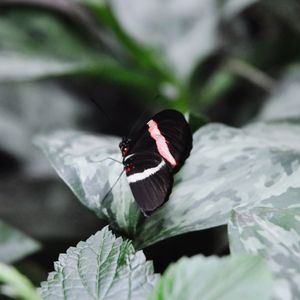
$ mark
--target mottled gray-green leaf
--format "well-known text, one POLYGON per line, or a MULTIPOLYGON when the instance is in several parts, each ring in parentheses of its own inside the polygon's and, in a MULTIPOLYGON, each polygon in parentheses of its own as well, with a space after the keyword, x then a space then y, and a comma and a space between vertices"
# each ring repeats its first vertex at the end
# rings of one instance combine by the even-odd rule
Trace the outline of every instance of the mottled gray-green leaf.
POLYGON ((254 300, 252 299, 266 300, 270 299, 272 287, 272 280, 271 273, 267 264, 261 257, 242 256, 217 258, 219 257, 204 257, 199 255, 191 258, 183 258, 168 268, 155 288, 155 289, 149 300, 180 300, 184 299, 193 300, 254 300))
POLYGON ((129 185, 124 174, 118 179, 123 171, 123 166, 121 160, 121 156, 118 145, 121 139, 110 136, 101 136, 91 135, 80 132, 65 131, 61 131, 38 138, 36 142, 43 150, 58 173, 84 205, 95 212, 99 217, 108 220, 113 226, 129 235, 133 235, 135 232, 140 213, 130 191, 129 185), (120 161, 119 163, 113 160, 120 161))
POLYGON ((294 66, 293 68, 288 70, 281 80, 277 83, 271 95, 267 100, 260 113, 257 119, 261 121, 285 121, 300 122, 300 66, 294 66))
POLYGON ((87 240, 78 244, 76 248, 74 247, 69 248, 66 254, 61 254, 58 261, 54 265, 55 271, 49 274, 47 282, 41 283, 41 293, 44 300, 73 300, 77 299, 92 300, 112 300, 116 299, 123 300, 144 300, 152 289, 158 276, 153 274, 153 267, 151 262, 146 262, 144 254, 140 251, 135 253, 134 249, 130 242, 117 238, 105 227, 87 240))
POLYGON ((175 184, 169 201, 142 224, 135 241, 138 247, 143 247, 169 237, 183 233, 212 227, 227 223, 232 209, 241 206, 255 206, 262 202, 272 207, 287 207, 300 206, 299 200, 300 194, 300 126, 285 124, 275 124, 271 125, 257 124, 244 129, 235 129, 223 125, 211 124, 203 127, 195 133, 192 152, 182 169, 175 178, 175 184), (279 195, 285 199, 284 203, 278 199, 279 195))
POLYGON ((275 278, 273 294, 273 299, 280 300, 295 300, 300 298, 300 208, 280 209, 264 207, 258 207, 251 210, 243 212, 235 211, 229 224, 229 228, 230 248, 232 253, 237 254, 243 254, 245 253, 264 256, 267 259, 274 274, 275 278))
POLYGON ((8 225, 0 220, 0 261, 6 263, 12 263, 23 258, 28 255, 33 253, 40 249, 39 243, 34 240, 18 230, 8 225))
POLYGON ((161 240, 183 233, 213 227, 227 223, 232 209, 241 206, 249 207, 263 203, 276 207, 287 207, 299 205, 300 185, 300 145, 299 141, 300 131, 300 126, 286 124, 252 125, 245 129, 236 129, 216 124, 210 124, 203 127, 194 134, 193 148, 190 156, 181 170, 175 177, 175 183, 169 200, 148 218, 140 220, 138 227, 140 214, 134 201, 125 175, 115 184, 118 177, 122 170, 122 165, 107 158, 122 159, 118 148, 119 138, 104 136, 96 136, 75 132, 59 132, 39 138, 38 142, 59 174, 71 188, 82 202, 97 213, 99 217, 104 218, 120 230, 135 237, 134 242, 139 249, 161 240), (279 195, 285 199, 284 203, 278 200, 279 195), (106 196, 113 185, 112 194, 106 196))

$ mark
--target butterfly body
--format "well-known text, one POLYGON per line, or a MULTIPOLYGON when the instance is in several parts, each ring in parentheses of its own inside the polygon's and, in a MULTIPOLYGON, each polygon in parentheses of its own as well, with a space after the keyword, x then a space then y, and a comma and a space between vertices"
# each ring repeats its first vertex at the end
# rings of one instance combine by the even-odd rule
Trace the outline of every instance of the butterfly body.
POLYGON ((188 124, 183 116, 180 112, 173 110, 164 110, 151 118, 138 132, 134 137, 128 138, 123 138, 119 146, 123 157, 123 163, 125 172, 134 197, 140 208, 145 215, 150 214, 168 200, 173 184, 173 175, 179 170, 186 159, 189 155, 192 147, 192 134, 188 124))

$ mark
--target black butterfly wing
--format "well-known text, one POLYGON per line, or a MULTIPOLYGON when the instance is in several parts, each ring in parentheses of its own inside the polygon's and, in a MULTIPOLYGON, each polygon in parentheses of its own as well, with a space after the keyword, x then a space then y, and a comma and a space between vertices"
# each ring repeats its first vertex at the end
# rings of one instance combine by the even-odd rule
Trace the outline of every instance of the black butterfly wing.
MULTIPOLYGON (((167 141, 168 147, 172 155, 176 159, 177 164, 173 171, 174 172, 178 171, 181 167, 186 159, 189 155, 192 148, 192 133, 190 128, 182 113, 175 110, 165 110, 153 116, 151 119, 155 121, 161 133, 167 141)), ((144 125, 136 135, 133 140, 135 141, 130 148, 130 153, 135 153, 145 151, 152 151, 158 153, 155 141, 151 136, 148 130, 150 126, 144 125)))
POLYGON ((136 153, 130 156, 126 159, 126 163, 130 163, 132 167, 131 167, 130 171, 126 171, 127 178, 134 197, 141 210, 145 215, 149 215, 166 201, 167 201, 172 189, 173 181, 172 169, 160 155, 154 152, 139 152, 141 153, 136 153))
POLYGON ((177 163, 176 168, 174 168, 174 172, 178 171, 181 167, 186 159, 190 154, 192 147, 192 133, 188 123, 187 122, 182 113, 175 110, 165 110, 155 115, 152 119, 156 122, 161 133, 165 138, 168 144, 169 149, 171 153, 175 159, 177 163))

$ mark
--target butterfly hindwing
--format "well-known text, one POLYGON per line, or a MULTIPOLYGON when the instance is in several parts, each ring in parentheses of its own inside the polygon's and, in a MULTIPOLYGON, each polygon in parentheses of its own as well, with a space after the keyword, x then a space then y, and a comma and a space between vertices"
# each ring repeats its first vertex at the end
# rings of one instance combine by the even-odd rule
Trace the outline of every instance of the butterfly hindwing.
POLYGON ((172 169, 170 167, 160 155, 154 152, 142 152, 129 155, 126 164, 130 165, 130 169, 126 171, 127 178, 134 197, 140 208, 145 215, 148 215, 163 204, 168 198, 171 192, 173 181, 172 169))

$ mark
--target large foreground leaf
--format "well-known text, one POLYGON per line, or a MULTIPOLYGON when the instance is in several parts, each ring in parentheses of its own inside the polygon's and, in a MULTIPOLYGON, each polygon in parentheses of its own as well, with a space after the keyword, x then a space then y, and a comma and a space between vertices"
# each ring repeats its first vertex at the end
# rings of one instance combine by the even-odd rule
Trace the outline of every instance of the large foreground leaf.
POLYGON ((275 275, 276 281, 274 285, 274 299, 280 299, 291 300, 300 298, 300 288, 299 284, 300 280, 300 208, 282 209, 278 209, 263 207, 259 207, 243 213, 236 211, 233 215, 229 225, 230 248, 233 253, 239 254, 250 253, 248 254, 260 255, 268 259, 272 270, 275 275))
POLYGON ((100 217, 105 218, 120 230, 135 235, 135 246, 144 247, 166 238, 183 233, 207 228, 227 223, 232 209, 241 206, 255 206, 262 202, 267 203, 271 206, 289 207, 299 203, 298 198, 300 194, 300 145, 299 141, 300 127, 293 125, 266 125, 262 124, 254 125, 243 130, 231 128, 223 125, 212 124, 203 127, 194 134, 194 145, 190 156, 181 170, 175 177, 175 183, 169 201, 165 204, 150 217, 142 220, 137 224, 140 214, 134 202, 124 173, 119 182, 113 188, 113 197, 105 197, 122 171, 122 165, 109 159, 99 162, 104 159, 110 157, 121 160, 119 152, 117 138, 102 136, 93 136, 81 133, 61 132, 39 138, 38 142, 58 172, 83 203, 96 212, 100 217), (289 198, 283 203, 276 200, 278 196, 289 198), (294 197, 287 197, 290 193, 294 193, 294 197))
POLYGON ((101 136, 95 136, 77 132, 65 131, 61 131, 36 139, 36 143, 43 149, 51 163, 62 178, 69 186, 82 203, 95 212, 100 218, 107 219, 114 227, 131 235, 135 233, 136 228, 140 213, 134 201, 124 174, 118 181, 118 179, 123 170, 122 164, 116 162, 110 159, 121 160, 121 155, 118 146, 120 141, 117 137, 101 136), (112 187, 112 192, 110 193, 112 187))
POLYGON ((220 258, 214 257, 206 258, 202 256, 195 256, 191 258, 183 258, 168 268, 157 285, 152 295, 149 299, 154 300, 180 300, 184 299, 193 300, 251 300, 255 299, 264 300, 270 299, 272 287, 272 282, 271 273, 266 262, 262 258, 248 256, 220 258))
POLYGON ((33 253, 38 250, 39 250, 40 246, 38 242, 27 236, 23 233, 13 228, 2 221, 0 221, 0 262, 11 263, 23 258, 24 257, 33 253))
POLYGON ((96 299, 111 300, 116 299, 123 300, 144 300, 152 289, 157 276, 153 274, 152 262, 146 262, 144 255, 141 251, 136 253, 130 242, 117 238, 106 227, 84 242, 80 242, 76 248, 69 248, 66 254, 60 255, 59 261, 55 263, 55 271, 49 274, 48 281, 43 283, 42 282, 41 293, 44 300, 54 300, 65 299, 63 300, 82 299, 88 300, 96 299))

